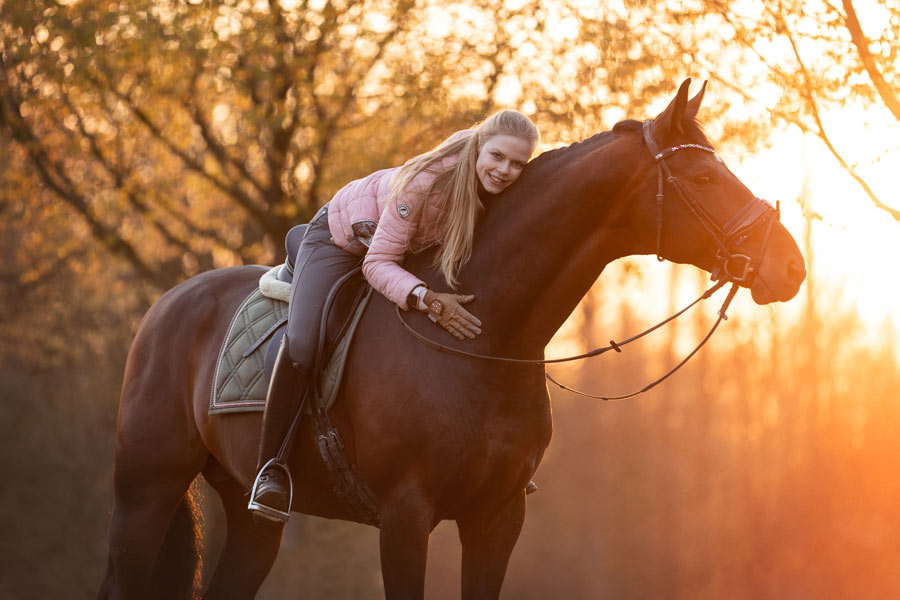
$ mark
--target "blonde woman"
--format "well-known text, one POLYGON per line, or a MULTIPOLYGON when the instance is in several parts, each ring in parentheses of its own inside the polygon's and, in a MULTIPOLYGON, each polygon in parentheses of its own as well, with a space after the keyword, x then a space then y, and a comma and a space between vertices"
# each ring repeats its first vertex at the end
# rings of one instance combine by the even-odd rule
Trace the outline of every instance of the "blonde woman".
POLYGON ((295 260, 287 332, 275 364, 266 400, 255 495, 249 505, 259 516, 286 521, 289 501, 289 472, 275 457, 305 394, 314 360, 320 314, 328 291, 338 279, 362 261, 363 274, 372 287, 404 310, 415 309, 431 313, 433 320, 458 339, 472 339, 481 332, 481 321, 462 306, 475 296, 429 290, 423 282, 400 266, 405 255, 440 243, 434 262, 451 288, 455 288, 459 271, 471 255, 475 225, 483 209, 482 199, 501 192, 518 178, 534 151, 540 134, 527 116, 507 109, 492 115, 474 128, 453 134, 438 147, 407 162, 401 167, 382 170, 344 186, 311 220, 295 260))

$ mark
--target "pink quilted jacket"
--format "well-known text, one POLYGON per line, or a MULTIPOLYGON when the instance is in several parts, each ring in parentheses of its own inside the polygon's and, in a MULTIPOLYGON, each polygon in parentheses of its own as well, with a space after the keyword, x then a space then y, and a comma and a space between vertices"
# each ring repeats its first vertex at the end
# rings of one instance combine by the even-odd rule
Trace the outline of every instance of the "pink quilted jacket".
MULTIPOLYGON (((336 245, 355 254, 364 255, 363 274, 374 288, 403 309, 408 309, 406 298, 415 287, 423 282, 400 266, 408 249, 417 252, 436 244, 442 239, 444 231, 439 227, 428 227, 429 223, 441 222, 448 208, 446 194, 431 196, 420 218, 413 218, 417 208, 437 174, 454 166, 459 158, 452 155, 414 178, 390 207, 385 206, 394 177, 399 168, 384 169, 350 183, 338 191, 328 205, 329 230, 336 245)), ((447 140, 472 134, 471 130, 457 132, 447 140)))

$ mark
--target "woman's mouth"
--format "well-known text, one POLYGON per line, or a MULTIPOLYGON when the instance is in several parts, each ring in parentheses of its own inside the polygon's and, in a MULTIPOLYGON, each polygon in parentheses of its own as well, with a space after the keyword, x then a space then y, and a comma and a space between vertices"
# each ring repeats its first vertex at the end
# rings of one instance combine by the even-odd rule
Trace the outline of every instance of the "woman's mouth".
POLYGON ((494 185, 498 187, 502 187, 506 185, 506 180, 498 177, 492 174, 488 173, 488 177, 490 182, 494 185))

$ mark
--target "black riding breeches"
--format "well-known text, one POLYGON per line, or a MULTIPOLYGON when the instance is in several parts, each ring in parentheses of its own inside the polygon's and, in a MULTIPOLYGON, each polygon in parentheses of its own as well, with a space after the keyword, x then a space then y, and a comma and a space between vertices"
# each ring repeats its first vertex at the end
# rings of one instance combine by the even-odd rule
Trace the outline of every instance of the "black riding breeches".
POLYGON ((294 262, 294 272, 291 287, 287 333, 287 352, 291 359, 308 369, 313 367, 323 306, 329 292, 338 279, 360 264, 362 258, 335 245, 332 240, 328 223, 326 203, 317 213, 310 222, 294 262))

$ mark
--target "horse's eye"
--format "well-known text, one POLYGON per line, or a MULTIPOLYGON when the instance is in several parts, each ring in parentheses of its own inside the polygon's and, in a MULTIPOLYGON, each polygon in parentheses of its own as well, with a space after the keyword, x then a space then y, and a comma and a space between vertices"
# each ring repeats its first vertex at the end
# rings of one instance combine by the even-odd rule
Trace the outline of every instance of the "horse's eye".
POLYGON ((699 186, 705 186, 709 185, 712 181, 711 177, 707 175, 701 175, 694 178, 694 183, 699 186))

